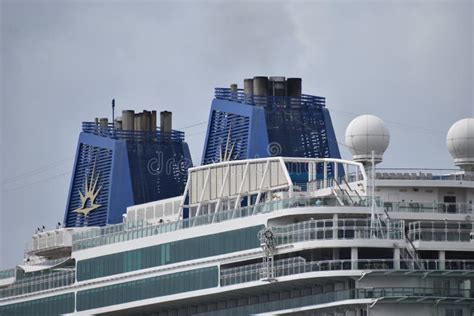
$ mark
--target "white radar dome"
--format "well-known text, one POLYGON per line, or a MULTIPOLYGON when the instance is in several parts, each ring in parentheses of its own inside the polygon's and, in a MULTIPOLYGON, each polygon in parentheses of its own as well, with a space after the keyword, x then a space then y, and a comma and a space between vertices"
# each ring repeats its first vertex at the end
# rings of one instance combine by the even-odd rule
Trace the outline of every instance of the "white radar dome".
POLYGON ((447 146, 450 153, 454 159, 454 163, 458 166, 466 170, 474 170, 474 118, 465 118, 454 123, 450 128, 447 134, 447 146))
POLYGON ((372 150, 374 153, 374 159, 376 164, 382 161, 383 154, 388 147, 390 139, 389 131, 382 120, 378 117, 373 115, 361 115, 352 120, 346 129, 345 138, 346 145, 348 146, 353 156, 353 160, 364 163, 370 163, 372 156, 372 150))

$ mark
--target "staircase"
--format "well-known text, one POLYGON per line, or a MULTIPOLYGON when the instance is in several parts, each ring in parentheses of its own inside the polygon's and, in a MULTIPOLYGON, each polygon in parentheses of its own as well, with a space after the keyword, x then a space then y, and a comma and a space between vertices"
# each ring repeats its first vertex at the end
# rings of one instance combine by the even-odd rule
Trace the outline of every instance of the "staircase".
POLYGON ((331 190, 333 195, 334 195, 340 206, 341 204, 341 206, 345 205, 344 201, 342 200, 340 195, 338 193, 336 189, 332 188, 332 190, 331 190))
POLYGON ((405 239, 407 242, 408 247, 406 249, 405 247, 405 252, 401 252, 401 256, 403 253, 403 259, 410 259, 414 261, 415 266, 419 269, 423 269, 423 265, 421 264, 417 249, 416 248, 406 232, 406 230, 404 233, 405 239))
MULTIPOLYGON (((415 265, 418 269, 422 269, 423 267, 420 261, 419 254, 418 256, 418 251, 409 237, 405 229, 403 230, 405 240, 408 246, 407 248, 400 252, 402 259, 407 260, 413 260, 415 265)), ((385 219, 390 220, 390 216, 386 209, 384 208, 383 207, 384 211, 385 219)), ((381 220, 382 223, 385 223, 385 220, 381 220)))
MULTIPOLYGON (((357 190, 351 188, 345 179, 342 179, 342 185, 334 178, 334 183, 336 184, 336 188, 333 188, 332 192, 336 198, 340 205, 344 205, 344 198, 347 198, 350 203, 354 205, 354 196, 359 202, 363 200, 360 194, 357 190)), ((416 248, 405 230, 403 232, 407 247, 400 254, 402 259, 409 260, 413 260, 414 264, 418 269, 422 269, 423 267, 420 261, 417 249, 416 248)), ((383 206, 384 215, 383 219, 377 214, 378 221, 381 227, 386 228, 388 226, 386 221, 390 221, 390 216, 387 210, 383 206)))
MULTIPOLYGON (((336 184, 337 189, 334 189, 333 187, 333 192, 336 196, 336 197, 340 194, 336 193, 339 192, 343 197, 347 197, 347 198, 352 206, 354 203, 353 199, 347 190, 341 187, 340 183, 336 180, 338 179, 334 179, 334 183, 336 184)), ((342 203, 341 205, 343 205, 342 203)))
POLYGON ((347 191, 351 193, 351 195, 356 196, 358 197, 359 201, 363 200, 358 190, 352 189, 349 184, 345 178, 344 179, 343 177, 342 182, 347 188, 347 191))
POLYGON ((351 187, 345 179, 342 179, 342 182, 340 182, 336 179, 333 180, 336 185, 337 190, 339 191, 341 195, 345 197, 349 200, 351 205, 356 204, 354 203, 359 202, 363 201, 363 199, 357 189, 352 189, 351 187))

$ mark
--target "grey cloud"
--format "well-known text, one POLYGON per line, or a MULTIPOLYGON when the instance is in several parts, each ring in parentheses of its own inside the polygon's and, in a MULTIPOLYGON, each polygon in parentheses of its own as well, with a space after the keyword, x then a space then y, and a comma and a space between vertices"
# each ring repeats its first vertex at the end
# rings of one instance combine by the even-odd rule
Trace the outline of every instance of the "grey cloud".
MULTIPOLYGON (((302 76, 305 93, 326 96, 339 141, 343 141, 345 126, 356 114, 373 113, 387 120, 392 134, 392 142, 385 158, 385 166, 451 167, 452 163, 444 144, 445 132, 454 121, 473 114, 473 10, 471 1, 431 2, 348 2, 336 1, 300 2, 220 2, 80 1, 3 1, 1 21, 2 100, 1 113, 1 162, 2 192, 1 199, 0 267, 10 267, 21 259, 24 244, 36 226, 44 224, 51 226, 62 218, 69 186, 69 174, 81 122, 110 114, 110 99, 115 96, 119 108, 170 110, 174 112, 174 127, 183 127, 207 120, 214 87, 241 81, 244 77, 263 74, 302 76), (45 171, 18 178, 21 174, 51 164, 45 171)), ((200 162, 205 125, 186 129, 194 162, 200 162)))

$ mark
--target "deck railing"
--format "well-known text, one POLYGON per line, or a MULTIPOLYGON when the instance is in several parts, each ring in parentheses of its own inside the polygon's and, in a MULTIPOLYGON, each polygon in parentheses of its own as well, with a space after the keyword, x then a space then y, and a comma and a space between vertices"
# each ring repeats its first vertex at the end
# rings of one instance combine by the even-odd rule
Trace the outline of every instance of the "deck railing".
MULTIPOLYGON (((339 197, 329 196, 327 197, 299 197, 274 201, 236 209, 220 211, 220 212, 202 215, 170 223, 152 224, 148 224, 144 221, 133 222, 125 224, 111 225, 101 228, 88 230, 74 234, 73 239, 73 251, 136 239, 188 228, 206 225, 260 214, 264 213, 268 213, 284 209, 307 207, 342 207, 347 206, 368 208, 372 202, 371 198, 361 200, 357 197, 339 197), (340 205, 341 200, 345 205, 340 205)), ((380 199, 375 199, 377 205, 381 205, 380 199)))
POLYGON ((404 232, 404 225, 402 221, 395 220, 387 221, 386 226, 372 227, 369 219, 341 219, 336 221, 330 220, 313 220, 301 222, 293 224, 272 227, 275 237, 275 245, 282 245, 291 243, 315 240, 321 240, 372 239, 381 239, 402 240, 404 232))
POLYGON ((73 284, 75 280, 75 271, 57 271, 59 272, 54 272, 43 275, 21 279, 10 285, 4 288, 0 289, 0 299, 15 296, 57 288, 67 286, 73 284))
MULTIPOLYGON (((275 277, 280 277, 297 274, 313 272, 328 271, 355 270, 395 270, 418 271, 474 271, 474 260, 419 260, 418 263, 413 260, 374 259, 344 260, 330 260, 306 262, 304 258, 299 257, 275 261, 274 267, 275 277)), ((260 280, 265 278, 266 269, 261 262, 254 264, 231 268, 221 269, 220 278, 220 285, 224 286, 260 280)))
POLYGON ((312 108, 320 108, 325 106, 325 98, 323 97, 302 94, 301 97, 272 96, 245 95, 243 89, 239 89, 235 92, 228 88, 215 88, 215 98, 253 105, 267 106, 273 108, 299 108, 303 107, 312 108))
POLYGON ((448 180, 457 181, 474 181, 474 174, 466 174, 458 169, 425 169, 403 168, 376 168, 376 178, 382 180, 440 180, 444 181, 448 180))
POLYGON ((15 273, 16 269, 14 268, 10 269, 2 270, 0 272, 0 279, 6 279, 11 278, 15 276, 15 273))
MULTIPOLYGON (((306 262, 304 258, 299 257, 286 259, 275 261, 275 276, 280 277, 304 273, 324 271, 358 270, 396 270, 419 271, 474 271, 474 260, 420 260, 418 265, 412 260, 372 259, 346 260, 330 260, 306 262)), ((59 271, 33 277, 30 277, 18 280, 13 284, 0 290, 0 299, 53 289, 68 286, 73 284, 75 279, 74 271, 59 271)), ((260 280, 264 275, 264 268, 262 262, 244 266, 225 269, 221 269, 220 278, 220 282, 221 286, 225 286, 260 280)))
MULTIPOLYGON (((110 225, 100 228, 95 228, 81 232, 78 232, 73 235, 73 251, 91 248, 165 233, 174 231, 226 221, 285 209, 309 207, 352 207, 369 208, 372 202, 372 198, 366 198, 343 196, 328 196, 326 197, 297 197, 288 199, 278 200, 241 208, 221 211, 216 213, 206 214, 175 222, 154 224, 149 224, 145 221, 136 221, 125 224, 110 225)), ((456 203, 454 209, 450 203, 401 202, 392 202, 384 203, 378 197, 375 201, 377 207, 384 206, 387 212, 411 212, 416 213, 420 212, 439 213, 443 214, 444 210, 449 214, 472 214, 473 209, 470 204, 462 203, 456 203)), ((370 230, 366 229, 363 233, 360 228, 357 233, 361 236, 370 234, 370 230)), ((326 234, 333 233, 328 229, 326 234)), ((467 238, 463 233, 463 240, 467 238)), ((329 220, 329 225, 333 222, 329 220)))
POLYGON ((61 230, 56 230, 48 232, 35 234, 30 242, 26 244, 26 253, 32 253, 60 247, 71 247, 71 236, 72 232, 63 229, 61 230))
POLYGON ((411 241, 415 241, 460 242, 470 242, 473 228, 473 224, 470 222, 455 222, 418 221, 409 223, 408 235, 411 241))
MULTIPOLYGON (((364 288, 333 291, 317 294, 310 294, 294 297, 289 297, 283 298, 265 294, 261 296, 267 296, 264 301, 260 301, 259 297, 253 297, 243 304, 236 304, 231 307, 227 306, 220 309, 218 304, 216 309, 196 314, 197 315, 245 315, 263 313, 268 314, 272 311, 284 310, 329 303, 343 300, 372 299, 382 298, 387 299, 420 299, 434 303, 438 303, 442 300, 445 303, 454 303, 464 301, 468 301, 472 303, 472 294, 470 290, 462 290, 455 288, 443 288, 399 287, 378 287, 374 288, 364 288)), ((240 303, 247 298, 240 298, 240 303)))
POLYGON ((83 122, 82 125, 83 132, 100 136, 107 137, 115 139, 121 139, 133 141, 137 141, 147 139, 154 139, 158 141, 163 141, 180 142, 184 141, 184 132, 176 130, 173 130, 169 133, 161 133, 159 128, 154 131, 133 131, 118 129, 114 129, 114 125, 110 123, 106 126, 102 126, 93 122, 83 122))
POLYGON ((449 214, 473 214, 474 206, 470 203, 464 203, 460 202, 456 203, 449 203, 427 202, 423 202, 411 201, 409 202, 383 202, 384 208, 387 212, 398 212, 421 213, 426 213, 449 214))

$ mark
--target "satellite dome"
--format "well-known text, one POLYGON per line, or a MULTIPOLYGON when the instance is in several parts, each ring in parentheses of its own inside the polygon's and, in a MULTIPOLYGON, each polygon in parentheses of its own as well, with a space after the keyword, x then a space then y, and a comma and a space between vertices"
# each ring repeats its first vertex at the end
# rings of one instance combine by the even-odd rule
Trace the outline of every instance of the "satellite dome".
POLYGON ((474 169, 474 118, 465 118, 454 123, 450 128, 447 134, 447 146, 450 153, 454 159, 454 163, 458 166, 464 169, 469 170, 474 169))
POLYGON ((372 115, 361 115, 352 120, 346 129, 345 138, 346 145, 348 146, 353 156, 353 160, 364 163, 369 163, 372 158, 372 150, 374 153, 375 164, 381 162, 383 155, 389 144, 390 138, 390 134, 383 121, 379 117, 372 115))

